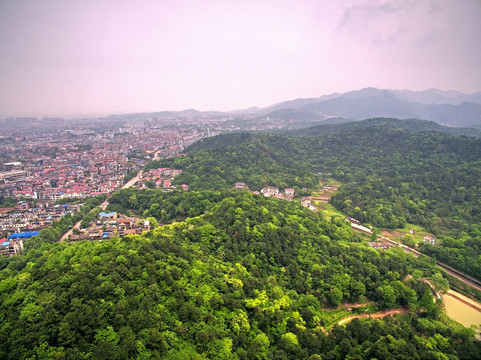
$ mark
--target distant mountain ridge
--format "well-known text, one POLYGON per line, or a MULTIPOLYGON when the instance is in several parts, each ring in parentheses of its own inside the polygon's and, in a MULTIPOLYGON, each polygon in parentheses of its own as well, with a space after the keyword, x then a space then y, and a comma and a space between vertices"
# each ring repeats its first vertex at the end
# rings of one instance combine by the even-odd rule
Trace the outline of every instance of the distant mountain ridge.
POLYGON ((260 124, 267 118, 271 121, 275 119, 291 121, 297 125, 293 128, 307 127, 316 124, 336 123, 376 118, 419 119, 432 121, 445 126, 481 129, 481 92, 470 94, 466 94, 456 91, 446 91, 435 89, 420 91, 379 89, 370 87, 344 93, 335 93, 314 98, 300 98, 271 105, 263 108, 253 107, 226 112, 210 111, 200 111, 193 109, 178 111, 163 111, 148 113, 124 114, 112 115, 103 119, 144 119, 156 117, 185 119, 205 116, 217 118, 231 117, 236 118, 246 117, 255 120, 260 124))
POLYGON ((426 104, 444 104, 459 105, 465 102, 471 102, 481 104, 481 92, 476 93, 468 95, 457 91, 446 91, 435 89, 427 89, 429 90, 415 92, 407 90, 388 90, 392 93, 404 100, 426 104))
POLYGON ((404 119, 415 118, 432 121, 448 126, 481 128, 481 92, 469 95, 454 91, 444 91, 433 89, 417 92, 406 90, 382 90, 374 88, 366 88, 360 90, 339 94, 337 93, 316 98, 291 100, 261 109, 256 112, 260 116, 267 116, 274 118, 301 120, 309 120, 316 119, 320 121, 333 117, 360 120, 377 117, 398 118, 404 119))
POLYGON ((481 92, 470 94, 466 94, 456 91, 447 91, 436 89, 430 89, 422 91, 401 90, 383 89, 379 89, 372 87, 368 87, 358 90, 351 91, 344 93, 335 93, 314 98, 300 98, 293 100, 284 101, 264 108, 258 108, 258 111, 265 111, 269 112, 274 110, 288 108, 297 109, 305 105, 312 103, 329 100, 342 97, 347 98, 356 98, 368 96, 378 96, 390 94, 401 100, 411 102, 415 102, 427 105, 434 104, 445 104, 458 105, 464 102, 472 102, 481 104, 481 92))

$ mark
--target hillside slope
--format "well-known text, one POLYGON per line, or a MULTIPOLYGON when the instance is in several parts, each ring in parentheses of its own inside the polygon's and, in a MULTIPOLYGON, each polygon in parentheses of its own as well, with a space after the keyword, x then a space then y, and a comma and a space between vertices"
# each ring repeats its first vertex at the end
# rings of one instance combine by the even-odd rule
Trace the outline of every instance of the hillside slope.
POLYGON ((193 145, 186 157, 159 161, 148 166, 167 166, 183 168, 184 173, 174 180, 179 184, 187 183, 195 189, 229 189, 238 181, 245 181, 252 190, 258 190, 266 184, 287 188, 295 188, 297 194, 303 194, 301 187, 312 188, 318 184, 317 173, 330 174, 344 184, 333 198, 332 203, 346 214, 376 227, 392 229, 402 227, 407 223, 419 224, 439 237, 453 237, 456 241, 445 240, 448 251, 439 256, 444 261, 481 279, 481 268, 477 258, 481 253, 481 190, 478 183, 481 173, 481 139, 461 136, 452 136, 434 131, 421 131, 432 124, 414 120, 396 122, 396 120, 374 119, 365 122, 312 129, 313 134, 323 129, 328 129, 323 136, 299 137, 262 134, 232 134, 206 139, 193 145))
POLYGON ((49 358, 70 359, 94 358, 99 359, 165 358, 170 359, 247 359, 282 358, 311 359, 317 355, 325 359, 343 358, 357 354, 359 358, 384 358, 387 352, 398 354, 396 358, 429 358, 448 354, 460 358, 479 357, 481 348, 470 331, 452 328, 441 321, 440 309, 434 306, 429 288, 424 282, 412 279, 407 284, 401 280, 418 268, 428 277, 434 271, 432 266, 399 251, 378 252, 362 244, 345 242, 352 239, 351 231, 344 221, 327 222, 318 215, 294 203, 238 192, 226 196, 202 216, 158 228, 142 235, 131 235, 102 242, 60 243, 47 245, 40 251, 31 251, 23 258, 10 259, 2 264, 0 288, 0 315, 2 320, 0 356, 5 359, 49 358), (361 302, 374 301, 379 308, 404 306, 420 313, 364 322, 354 321, 327 334, 322 329, 336 321, 336 314, 324 308, 346 302, 361 302))

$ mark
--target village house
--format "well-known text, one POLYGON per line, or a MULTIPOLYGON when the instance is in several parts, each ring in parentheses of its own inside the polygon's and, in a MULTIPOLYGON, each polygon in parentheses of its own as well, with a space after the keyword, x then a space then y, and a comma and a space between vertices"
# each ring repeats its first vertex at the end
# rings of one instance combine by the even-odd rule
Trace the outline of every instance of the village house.
POLYGON ((310 198, 306 197, 303 197, 301 201, 301 205, 305 207, 309 208, 311 204, 311 202, 310 198))
POLYGON ((16 206, 15 207, 16 210, 28 210, 29 208, 32 204, 27 202, 18 202, 16 206))
POLYGON ((242 189, 246 187, 246 184, 243 182, 236 182, 235 184, 235 188, 238 189, 242 189))
POLYGON ((5 238, 1 239, 0 240, 0 254, 10 256, 15 255, 19 255, 23 250, 23 242, 22 238, 8 240, 5 238))
POLYGON ((70 241, 79 241, 89 239, 89 235, 84 233, 82 234, 74 235, 70 235, 70 241))
POLYGON ((260 192, 265 196, 268 197, 276 195, 279 193, 279 188, 277 187, 275 187, 267 185, 266 186, 262 188, 260 192))
POLYGON ((424 244, 428 243, 432 245, 436 245, 436 238, 432 237, 434 236, 426 235, 423 240, 424 244))
POLYGON ((150 221, 146 220, 144 222, 144 231, 150 231, 151 227, 150 221))
POLYGON ((11 234, 8 239, 10 241, 20 239, 28 239, 34 236, 40 235, 38 231, 35 232, 23 232, 11 234))
POLYGON ((286 197, 293 197, 294 195, 294 189, 290 188, 286 188, 284 191, 286 197))
POLYGON ((164 181, 162 187, 162 188, 164 191, 172 189, 171 188, 171 181, 164 181))

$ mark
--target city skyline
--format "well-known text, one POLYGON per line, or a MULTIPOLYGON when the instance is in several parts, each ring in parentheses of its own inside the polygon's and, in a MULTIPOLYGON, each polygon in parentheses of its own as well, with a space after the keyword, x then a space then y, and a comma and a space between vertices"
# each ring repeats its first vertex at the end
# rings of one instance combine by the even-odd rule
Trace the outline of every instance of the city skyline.
POLYGON ((141 1, 41 1, 33 2, 8 0, 0 3, 0 79, 2 86, 0 101, 0 114, 16 116, 82 115, 188 109, 226 111, 256 106, 263 107, 294 98, 319 96, 336 92, 344 92, 369 87, 418 90, 434 88, 472 93, 481 91, 481 4, 477 1, 362 1, 321 2, 313 1, 246 2, 216 1, 165 2, 141 1))

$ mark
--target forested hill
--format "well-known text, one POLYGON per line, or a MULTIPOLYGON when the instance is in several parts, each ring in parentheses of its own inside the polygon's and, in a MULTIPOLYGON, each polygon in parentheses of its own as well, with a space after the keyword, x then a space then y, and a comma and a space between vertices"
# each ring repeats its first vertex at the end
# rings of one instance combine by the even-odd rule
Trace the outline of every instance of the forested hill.
POLYGON ((381 127, 406 129, 412 132, 430 131, 434 131, 451 135, 462 135, 472 137, 481 137, 481 130, 479 129, 453 127, 443 126, 437 123, 431 121, 414 119, 402 119, 404 120, 385 118, 374 118, 361 121, 336 124, 319 125, 303 129, 287 131, 283 133, 290 136, 307 136, 311 137, 327 135, 344 131, 369 127, 381 127))
POLYGON ((185 172, 175 180, 179 183, 185 182, 197 189, 219 189, 232 187, 236 181, 245 181, 254 191, 266 184, 282 187, 313 187, 317 181, 314 173, 330 173, 345 184, 334 200, 335 205, 364 222, 370 222, 375 226, 393 228, 400 226, 406 221, 421 224, 437 234, 449 229, 455 232, 467 231, 472 224, 479 224, 481 220, 480 202, 481 190, 478 185, 481 169, 481 139, 448 135, 437 132, 415 132, 402 128, 409 124, 410 128, 420 129, 426 122, 401 121, 399 127, 395 127, 396 120, 369 120, 361 127, 355 122, 352 128, 342 125, 338 131, 323 136, 299 137, 264 134, 227 134, 203 140, 190 147, 188 156, 155 163, 152 167, 162 164, 180 167, 185 172))
POLYGON ((182 169, 184 173, 175 179, 175 184, 187 183, 192 190, 218 190, 232 188, 237 181, 244 181, 254 190, 260 190, 264 185, 269 184, 282 187, 311 188, 318 184, 318 178, 312 171, 311 164, 305 159, 310 150, 311 144, 304 139, 299 139, 267 134, 255 134, 238 133, 236 134, 220 135, 199 141, 187 149, 188 156, 156 161, 148 164, 147 168, 155 168, 161 166, 168 166, 182 169))
MULTIPOLYGON (((47 244, 20 257, 2 258, 0 265, 0 359, 331 359, 346 358, 369 359, 424 359, 433 358, 472 359, 481 357, 481 343, 474 339, 474 332, 446 322, 439 307, 433 304, 431 291, 421 278, 442 279, 431 264, 403 253, 400 249, 378 252, 355 240, 348 224, 341 219, 326 220, 296 203, 258 196, 244 192, 218 194, 198 193, 200 199, 191 206, 200 206, 206 214, 169 225, 164 225, 142 235, 132 235, 100 242, 61 243, 47 244), (333 326, 342 318, 350 315, 349 311, 327 309, 343 302, 358 302, 374 310, 404 306, 410 313, 395 318, 362 321, 355 320, 343 327, 333 326)), ((159 191, 150 194, 153 204, 194 198, 186 192, 168 196, 159 191)), ((136 194, 143 205, 142 191, 130 189, 117 194, 118 204, 136 194)))
MULTIPOLYGON (((416 131, 405 130, 407 122, 401 121, 397 127, 395 120, 368 120, 360 127, 358 122, 352 128, 342 125, 340 131, 321 136, 304 137, 264 134, 226 134, 201 141, 188 148, 188 156, 151 163, 149 167, 166 166, 181 168, 185 172, 174 180, 179 184, 186 183, 193 189, 219 189, 231 188, 237 180, 246 182, 252 190, 258 190, 266 184, 282 187, 312 188, 318 184, 318 173, 329 173, 344 184, 332 200, 334 205, 348 215, 377 227, 393 229, 404 226, 407 222, 421 225, 436 235, 453 236, 456 241, 447 240, 446 244, 450 243, 449 251, 436 254, 437 258, 459 267, 476 277, 481 278, 481 266, 477 258, 481 253, 481 188, 478 183, 481 176, 481 138, 448 135, 435 131, 417 131, 424 126, 425 122, 408 121, 409 128, 416 127, 416 131), (462 247, 456 249, 454 243, 462 247)), ((445 247, 427 251, 444 251, 445 247)))

